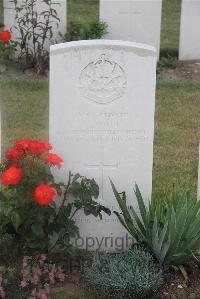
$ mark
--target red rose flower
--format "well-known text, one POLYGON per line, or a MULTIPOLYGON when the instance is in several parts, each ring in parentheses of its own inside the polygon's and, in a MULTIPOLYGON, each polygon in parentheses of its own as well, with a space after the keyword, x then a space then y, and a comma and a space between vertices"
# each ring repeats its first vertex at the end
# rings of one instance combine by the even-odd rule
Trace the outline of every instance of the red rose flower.
POLYGON ((21 168, 17 168, 13 166, 9 167, 4 173, 3 171, 2 178, 2 183, 5 185, 16 185, 20 182, 22 175, 22 170, 21 168))
POLYGON ((43 205, 45 206, 50 204, 55 196, 56 196, 56 192, 55 189, 47 185, 41 185, 37 187, 36 188, 34 194, 35 199, 36 201, 39 205, 43 205))
POLYGON ((58 167, 59 169, 62 165, 63 161, 63 159, 56 154, 50 153, 46 155, 44 159, 44 162, 48 164, 51 164, 58 167))
POLYGON ((20 156, 20 154, 19 150, 18 150, 14 148, 11 148, 7 150, 5 154, 6 158, 13 161, 13 162, 17 162, 20 156))
POLYGON ((18 149, 28 150, 30 154, 36 154, 36 155, 45 153, 46 152, 47 152, 53 148, 52 145, 47 142, 40 141, 36 140, 31 140, 24 139, 16 141, 15 147, 18 149))
POLYGON ((4 30, 0 33, 0 38, 4 44, 9 43, 10 39, 11 41, 12 36, 10 31, 6 29, 4 30))
POLYGON ((30 141, 25 139, 20 140, 16 141, 15 147, 18 149, 26 150, 28 148, 30 141))
POLYGON ((46 146, 43 142, 35 140, 34 140, 30 141, 30 142, 28 146, 28 150, 30 154, 34 154, 37 155, 45 153, 47 151, 46 146))
POLYGON ((53 148, 51 144, 47 142, 42 142, 44 147, 46 150, 47 151, 54 149, 53 148))

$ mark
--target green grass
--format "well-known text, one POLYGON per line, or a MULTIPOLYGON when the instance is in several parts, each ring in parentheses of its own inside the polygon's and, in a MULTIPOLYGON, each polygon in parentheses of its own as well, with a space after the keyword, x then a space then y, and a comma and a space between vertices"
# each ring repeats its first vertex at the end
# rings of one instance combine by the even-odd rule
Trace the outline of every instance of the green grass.
MULTIPOLYGON (((154 189, 172 187, 173 184, 189 188, 196 193, 198 156, 198 142, 200 139, 200 107, 199 103, 200 95, 200 84, 174 81, 169 82, 158 82, 156 102, 154 160, 153 181, 154 189)), ((30 82, 21 80, 17 81, 1 81, 0 86, 2 93, 2 119, 3 141, 4 150, 11 142, 17 138, 26 137, 48 138, 48 86, 46 82, 30 82)))
POLYGON ((181 4, 181 0, 163 0, 162 15, 161 36, 161 51, 167 49, 178 50, 179 46, 179 40, 180 22, 181 4))
POLYGON ((93 20, 98 19, 99 15, 99 0, 68 0, 68 23, 72 22, 70 21, 81 22, 89 21, 93 20))
POLYGON ((4 81, 0 82, 1 98, 2 120, 2 128, 3 150, 5 149, 15 140, 22 137, 27 138, 31 137, 32 138, 38 137, 48 139, 48 84, 45 82, 38 82, 30 81, 16 80, 14 81, 4 81))
POLYGON ((173 184, 187 187, 196 193, 198 160, 198 143, 200 139, 200 107, 199 103, 200 95, 200 84, 174 81, 169 82, 162 82, 158 83, 156 100, 155 131, 154 158, 154 165, 153 178, 154 188, 163 187, 172 187, 173 184))

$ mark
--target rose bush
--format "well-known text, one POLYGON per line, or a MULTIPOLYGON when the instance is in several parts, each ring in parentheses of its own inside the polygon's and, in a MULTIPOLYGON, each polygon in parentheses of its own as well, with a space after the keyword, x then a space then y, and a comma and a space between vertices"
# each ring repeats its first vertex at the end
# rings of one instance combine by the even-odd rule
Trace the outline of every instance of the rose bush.
POLYGON ((0 34, 0 39, 2 40, 3 44, 5 44, 9 43, 12 37, 11 33, 8 29, 4 29, 0 34))
POLYGON ((15 51, 16 45, 14 41, 12 41, 12 35, 10 31, 2 25, 2 27, 0 29, 0 59, 9 59, 13 57, 15 51))
POLYGON ((0 251, 4 256, 8 254, 12 255, 17 254, 30 254, 44 252, 48 252, 57 249, 68 250, 70 245, 70 238, 78 236, 78 228, 74 220, 74 215, 82 208, 86 215, 92 214, 96 217, 102 217, 102 212, 110 214, 109 210, 95 201, 99 194, 99 188, 95 181, 83 177, 78 174, 74 175, 70 173, 67 183, 55 183, 54 178, 50 171, 50 167, 56 167, 59 169, 62 165, 63 161, 60 156, 51 152, 53 146, 47 142, 36 140, 29 140, 23 139, 17 141, 13 147, 8 149, 5 154, 5 158, 1 165, 1 180, 3 187, 0 193, 0 251), (9 251, 4 248, 9 246, 9 251), (68 201, 69 197, 74 199, 68 201))
POLYGON ((60 22, 59 15, 57 11, 57 5, 56 1, 48 0, 43 0, 41 6, 42 10, 38 12, 38 0, 10 0, 13 5, 15 13, 15 23, 12 28, 17 32, 18 37, 16 41, 17 55, 18 61, 24 71, 27 69, 32 68, 39 74, 43 74, 48 66, 49 60, 49 46, 57 42, 53 28, 56 27, 58 28, 60 22))

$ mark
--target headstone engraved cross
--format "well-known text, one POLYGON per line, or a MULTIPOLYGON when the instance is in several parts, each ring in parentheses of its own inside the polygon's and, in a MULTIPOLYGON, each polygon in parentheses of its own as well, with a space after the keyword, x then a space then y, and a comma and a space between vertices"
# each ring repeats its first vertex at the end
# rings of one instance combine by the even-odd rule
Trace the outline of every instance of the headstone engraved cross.
MULTIPOLYGON (((108 40, 84 41, 70 42, 52 46, 50 53, 50 141, 54 145, 55 151, 63 157, 64 165, 60 170, 54 170, 55 179, 66 182, 66 177, 69 172, 78 173, 89 178, 94 178, 99 185, 100 189, 99 202, 115 211, 119 211, 119 207, 110 186, 109 177, 113 180, 120 192, 126 191, 127 197, 133 205, 136 201, 133 191, 135 181, 139 186, 145 200, 151 199, 153 152, 154 120, 156 69, 157 58, 155 49, 151 46, 129 42, 108 40)), ((122 227, 113 213, 110 217, 103 214, 103 220, 99 220, 92 216, 87 216, 82 212, 76 215, 76 222, 79 227, 80 236, 85 242, 80 243, 86 248, 86 240, 92 238, 94 245, 89 249, 94 250, 99 248, 103 250, 116 250, 119 238, 125 243, 127 233, 122 227), (113 238, 109 246, 104 242, 107 237, 113 238)))
POLYGON ((105 170, 108 169, 113 169, 113 170, 117 168, 118 167, 118 163, 105 163, 105 158, 104 160, 105 155, 105 151, 104 147, 101 147, 100 150, 101 160, 100 158, 100 163, 91 163, 85 164, 86 169, 90 169, 88 170, 94 169, 98 169, 99 171, 100 176, 99 180, 100 188, 99 198, 100 200, 104 200, 104 188, 105 174, 105 170))

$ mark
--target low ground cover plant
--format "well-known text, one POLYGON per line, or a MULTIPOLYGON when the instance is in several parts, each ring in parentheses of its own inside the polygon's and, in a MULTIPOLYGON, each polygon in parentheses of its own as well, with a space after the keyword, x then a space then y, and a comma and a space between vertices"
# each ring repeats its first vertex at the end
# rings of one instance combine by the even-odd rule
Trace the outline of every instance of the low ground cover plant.
POLYGON ((50 260, 46 254, 42 254, 35 257, 24 256, 20 273, 20 283, 21 293, 26 293, 27 295, 31 293, 31 298, 48 298, 50 293, 50 286, 55 284, 59 282, 64 282, 66 275, 63 270, 61 266, 54 263, 50 260))
POLYGON ((92 263, 90 266, 85 267, 84 276, 87 286, 92 290, 100 294, 105 296, 105 298, 128 298, 135 295, 146 296, 151 294, 158 290, 161 286, 163 281, 162 272, 158 265, 154 261, 150 253, 143 248, 135 245, 133 248, 125 251, 118 254, 98 253, 94 256, 92 263))
POLYGON ((100 39, 106 35, 108 31, 107 32, 108 25, 104 22, 98 20, 95 20, 91 21, 82 23, 76 22, 72 22, 69 26, 67 33, 63 38, 64 41, 72 41, 85 40, 96 39, 100 39))
POLYGON ((194 257, 199 255, 200 245, 200 201, 195 199, 186 192, 173 192, 168 194, 162 199, 150 202, 146 208, 144 200, 137 185, 135 187, 135 193, 139 210, 139 214, 132 206, 128 204, 125 192, 119 193, 111 180, 112 188, 122 213, 115 212, 120 222, 133 237, 137 242, 141 242, 145 244, 153 254, 161 265, 165 267, 178 267, 186 278, 186 273, 183 267, 186 263, 190 262, 194 257))
POLYGON ((47 142, 36 140, 27 140, 23 139, 17 141, 13 147, 7 150, 5 157, 0 167, 1 171, 1 180, 3 188, 0 192, 0 253, 3 257, 30 254, 37 254, 41 252, 51 252, 58 249, 68 252, 71 245, 70 241, 72 237, 78 237, 79 232, 75 222, 74 217, 81 208, 86 215, 91 215, 102 218, 102 211, 110 215, 110 210, 101 205, 95 201, 99 194, 99 188, 94 179, 88 179, 78 174, 73 175, 70 172, 67 183, 56 183, 53 176, 50 171, 50 167, 61 168, 63 161, 59 155, 51 152, 52 146, 47 142), (73 200, 68 201, 72 196, 73 200))
POLYGON ((0 299, 9 298, 8 295, 7 290, 12 288, 13 287, 13 283, 15 283, 17 284, 16 270, 15 269, 13 266, 9 266, 5 267, 6 266, 0 266, 0 299))
POLYGON ((182 64, 182 63, 177 57, 171 56, 170 54, 165 56, 160 57, 160 58, 157 64, 157 72, 158 74, 162 72, 163 70, 168 68, 171 69, 175 69, 181 66, 182 64))
POLYGON ((51 286, 59 283, 63 283, 67 276, 63 268, 58 262, 56 264, 49 256, 45 254, 42 254, 34 256, 25 256, 22 258, 11 267, 3 266, 0 267, 0 298, 30 298, 34 299, 38 298, 45 299, 49 298, 51 291, 51 286))

